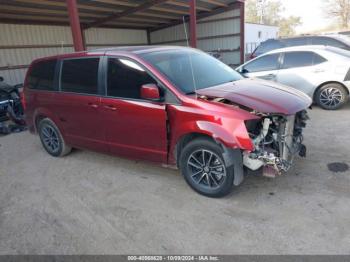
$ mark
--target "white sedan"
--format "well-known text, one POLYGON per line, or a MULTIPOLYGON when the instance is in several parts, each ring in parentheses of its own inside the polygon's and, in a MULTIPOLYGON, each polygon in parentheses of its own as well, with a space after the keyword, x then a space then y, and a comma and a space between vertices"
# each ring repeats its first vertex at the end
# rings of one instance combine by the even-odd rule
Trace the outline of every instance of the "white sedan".
POLYGON ((273 81, 293 87, 302 91, 309 95, 318 105, 327 110, 334 110, 339 108, 348 101, 349 97, 350 83, 350 52, 337 48, 326 46, 300 46, 280 49, 269 52, 250 61, 235 69, 246 77, 256 77, 273 81))

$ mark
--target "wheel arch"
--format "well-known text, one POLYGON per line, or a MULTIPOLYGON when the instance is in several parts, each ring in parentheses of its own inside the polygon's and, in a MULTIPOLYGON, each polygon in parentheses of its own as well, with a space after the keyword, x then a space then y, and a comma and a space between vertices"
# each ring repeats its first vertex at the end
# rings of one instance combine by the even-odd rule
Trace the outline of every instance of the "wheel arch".
POLYGON ((34 112, 33 116, 34 132, 36 133, 38 132, 39 122, 43 119, 48 118, 52 120, 59 129, 63 136, 63 134, 62 129, 58 120, 52 112, 44 108, 39 108, 34 112))
POLYGON ((178 139, 176 145, 175 144, 173 155, 176 162, 176 166, 179 167, 179 161, 180 155, 184 147, 191 141, 198 138, 207 138, 215 142, 216 142, 214 138, 208 134, 206 133, 195 132, 191 132, 183 135, 178 139))
POLYGON ((173 153, 176 161, 176 166, 179 167, 179 163, 180 155, 183 149, 187 144, 195 139, 202 138, 206 138, 218 144, 222 150, 224 161, 227 166, 233 166, 234 170, 234 178, 233 185, 237 186, 241 184, 244 180, 243 167, 243 158, 242 153, 240 149, 235 149, 226 147, 222 142, 216 139, 212 136, 208 134, 204 133, 196 132, 191 132, 193 133, 184 134, 178 141, 176 145, 173 153))
POLYGON ((47 116, 43 114, 39 114, 35 116, 34 123, 35 133, 39 132, 38 131, 38 129, 40 121, 46 118, 47 118, 47 116))

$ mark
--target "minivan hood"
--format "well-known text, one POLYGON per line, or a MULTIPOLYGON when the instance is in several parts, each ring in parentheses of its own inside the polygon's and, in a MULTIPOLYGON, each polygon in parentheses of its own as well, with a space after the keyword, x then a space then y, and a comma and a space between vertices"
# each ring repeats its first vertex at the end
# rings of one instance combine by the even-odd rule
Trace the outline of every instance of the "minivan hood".
POLYGON ((255 79, 244 79, 224 84, 199 90, 197 90, 197 95, 213 98, 222 98, 228 100, 233 103, 249 108, 262 113, 276 113, 288 115, 292 115, 309 107, 312 102, 311 98, 305 94, 293 88, 281 85, 273 82, 255 79))

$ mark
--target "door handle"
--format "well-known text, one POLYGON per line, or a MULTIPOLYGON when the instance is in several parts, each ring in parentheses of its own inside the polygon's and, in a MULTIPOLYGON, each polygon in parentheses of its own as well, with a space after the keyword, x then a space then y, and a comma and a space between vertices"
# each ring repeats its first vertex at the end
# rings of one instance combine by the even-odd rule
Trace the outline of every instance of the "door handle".
POLYGON ((326 71, 323 69, 316 69, 312 72, 317 73, 321 73, 326 71))
POLYGON ((270 74, 262 76, 262 78, 269 79, 275 78, 277 76, 274 74, 270 74))
POLYGON ((89 106, 95 109, 97 109, 99 106, 96 104, 89 102, 91 103, 88 103, 89 106))
POLYGON ((117 109, 117 108, 111 105, 107 105, 103 107, 105 108, 112 111, 116 111, 117 109))

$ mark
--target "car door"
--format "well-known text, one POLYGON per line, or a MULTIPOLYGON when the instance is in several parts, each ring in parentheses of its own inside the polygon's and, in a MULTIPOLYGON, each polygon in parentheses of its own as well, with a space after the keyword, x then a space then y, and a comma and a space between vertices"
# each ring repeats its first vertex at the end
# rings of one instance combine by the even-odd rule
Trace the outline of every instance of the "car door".
POLYGON ((275 81, 279 68, 279 62, 280 54, 278 53, 276 54, 270 54, 262 56, 248 63, 240 69, 241 73, 246 76, 249 77, 256 77, 261 78, 266 80, 275 81))
POLYGON ((147 71, 144 67, 134 61, 127 58, 107 57, 105 59, 106 71, 106 96, 102 98, 101 102, 103 115, 102 117, 106 140, 111 153, 125 156, 133 158, 165 163, 167 160, 167 120, 166 107, 165 103, 158 101, 149 101, 141 99, 140 94, 141 85, 154 83, 158 83, 147 71))
POLYGON ((61 61, 61 65, 59 87, 60 91, 54 94, 53 105, 58 118, 63 129, 64 134, 68 144, 78 147, 101 151, 106 151, 107 149, 101 124, 100 102, 99 89, 99 75, 100 57, 87 57, 83 58, 65 59, 61 61))
POLYGON ((312 97, 315 89, 322 81, 319 80, 328 74, 324 74, 327 70, 327 67, 325 63, 327 60, 314 52, 308 51, 295 51, 293 52, 287 52, 283 55, 281 67, 277 75, 276 80, 277 82, 293 87, 302 91, 312 97))

